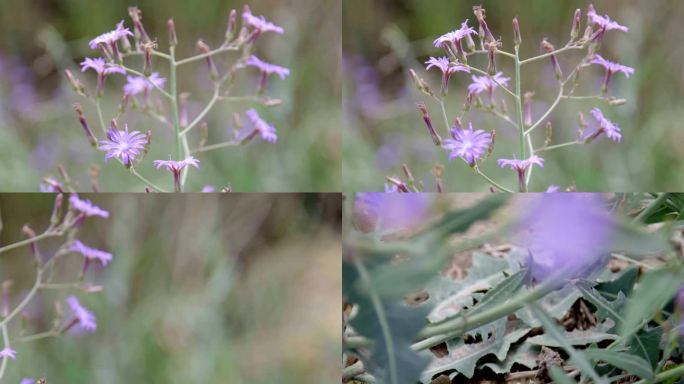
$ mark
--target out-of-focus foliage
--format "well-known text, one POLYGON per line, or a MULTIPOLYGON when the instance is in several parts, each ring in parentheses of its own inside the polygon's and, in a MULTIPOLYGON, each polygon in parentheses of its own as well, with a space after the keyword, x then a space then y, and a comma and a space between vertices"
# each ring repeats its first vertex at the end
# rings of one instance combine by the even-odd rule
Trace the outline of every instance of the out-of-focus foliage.
MULTIPOLYGON (((543 53, 539 43, 545 37, 558 48, 568 40, 573 13, 577 7, 585 12, 590 1, 542 2, 529 0, 458 2, 445 0, 423 1, 416 0, 376 1, 348 0, 343 5, 343 40, 345 84, 343 177, 346 190, 381 190, 385 175, 401 175, 401 163, 409 164, 417 180, 424 182, 427 191, 435 190, 432 169, 437 162, 445 165, 444 181, 446 191, 485 190, 488 185, 459 160, 448 164, 445 150, 434 147, 415 103, 425 100, 435 123, 442 122, 439 106, 416 91, 407 71, 412 68, 427 80, 434 90, 439 90, 439 71, 425 72, 423 62, 430 56, 444 55, 432 45, 433 39, 459 26, 467 18, 472 26, 478 26, 471 7, 480 4, 487 10, 487 21, 495 36, 502 38, 503 49, 513 50, 511 19, 518 15, 523 39, 521 53, 524 58, 543 53)), ((615 77, 611 85, 613 94, 628 100, 624 106, 601 106, 623 130, 623 143, 613 143, 604 138, 589 145, 571 147, 543 153, 547 166, 533 178, 532 189, 543 190, 551 184, 591 191, 629 191, 682 190, 684 181, 676 165, 684 161, 684 153, 679 144, 683 139, 678 123, 684 115, 680 101, 684 96, 684 83, 679 73, 684 52, 675 40, 684 32, 680 21, 684 15, 679 2, 671 0, 653 2, 608 0, 594 2, 599 13, 606 14, 630 28, 629 33, 608 33, 601 49, 607 58, 635 68, 637 73, 629 79, 615 77)), ((535 90, 536 110, 542 111, 552 102, 555 90, 552 67, 546 59, 523 68, 523 90, 535 90)), ((591 103, 569 101, 557 108, 551 118, 555 143, 571 140, 577 131, 577 111, 583 111, 588 121, 591 103)), ((475 112, 474 127, 488 130, 497 129, 496 156, 509 157, 518 150, 515 145, 506 146, 506 142, 516 143, 515 133, 493 116, 475 112)), ((453 116, 461 110, 470 76, 461 73, 451 77, 447 107, 453 116)), ((497 180, 514 179, 510 171, 499 169, 492 158, 482 165, 485 173, 497 180)), ((602 72, 597 68, 588 68, 581 80, 590 87, 600 88, 602 72)), ((508 76, 513 77, 511 61, 503 57, 497 63, 508 76)), ((572 55, 564 55, 559 58, 561 66, 570 67, 578 59, 572 55)), ((486 68, 486 62, 478 57, 477 66, 486 68)), ((537 140, 543 140, 543 133, 538 132, 537 140)), ((583 14, 582 25, 587 25, 583 14)))
MULTIPOLYGON (((36 191, 42 176, 57 174, 56 165, 63 164, 84 191, 89 190, 89 172, 91 164, 100 165, 102 190, 112 191, 141 191, 141 184, 116 162, 103 163, 104 153, 90 148, 71 106, 76 101, 83 103, 87 118, 96 128, 97 115, 91 105, 74 94, 64 79, 63 70, 69 68, 94 89, 95 80, 92 73, 81 74, 77 65, 84 56, 95 56, 100 53, 88 49, 88 40, 111 29, 122 19, 130 26, 127 6, 136 5, 143 11, 143 21, 148 34, 157 40, 162 51, 167 51, 167 19, 174 18, 179 41, 178 54, 181 58, 197 54, 195 43, 201 38, 213 48, 222 43, 230 9, 235 8, 241 11, 245 2, 209 0, 200 2, 156 0, 94 2, 82 0, 0 2, 0 160, 4 165, 0 175, 0 191, 36 191)), ((291 68, 291 76, 284 81, 273 79, 269 83, 269 96, 285 100, 282 105, 271 109, 263 117, 278 128, 278 144, 259 143, 200 154, 202 177, 196 171, 188 179, 188 190, 198 190, 209 182, 241 191, 335 191, 340 189, 340 93, 339 60, 341 4, 337 1, 290 0, 284 1, 256 0, 248 2, 255 14, 264 15, 286 29, 283 36, 262 36, 256 54, 264 59, 291 68)), ((198 114, 211 95, 212 88, 203 60, 184 68, 179 71, 179 91, 191 93, 190 116, 198 114)), ((210 128, 210 142, 226 141, 233 127, 232 112, 243 112, 249 104, 225 104, 216 107, 206 120, 210 128)), ((134 111, 126 115, 125 121, 133 129, 145 132, 149 129, 161 140, 173 142, 167 128, 134 111)), ((121 88, 125 81, 122 76, 112 76, 107 81, 108 89, 103 100, 105 115, 114 115, 120 102, 121 88)), ((153 146, 153 151, 145 159, 141 172, 155 182, 170 184, 170 176, 165 172, 153 170, 152 159, 167 159, 169 154, 153 146)), ((255 91, 257 75, 236 85, 234 96, 255 91)), ((154 66, 164 75, 168 70, 162 60, 154 60, 154 66)))
MULTIPOLYGON (((340 239, 340 195, 213 195, 153 196, 139 195, 92 195, 87 197, 111 213, 110 219, 83 227, 81 238, 90 245, 112 251, 114 260, 105 268, 90 272, 86 278, 103 285, 103 292, 88 295, 76 292, 98 318, 98 330, 92 334, 69 334, 61 337, 15 345, 17 361, 9 361, 5 379, 15 384, 23 377, 46 377, 49 383, 258 383, 312 383, 333 382, 339 378, 339 300, 341 293, 340 239)), ((0 240, 3 245, 22 239, 20 229, 25 222, 38 230, 49 218, 53 195, 0 195, 0 208, 4 225, 0 240)), ((14 279, 13 292, 20 298, 34 280, 30 249, 25 247, 0 255, 0 281, 14 279)), ((46 291, 28 309, 31 331, 50 327, 52 299, 63 298, 68 292, 46 291)), ((81 265, 77 257, 71 257, 63 267, 80 270, 81 265)), ((42 251, 49 256, 50 242, 41 243, 42 251)))

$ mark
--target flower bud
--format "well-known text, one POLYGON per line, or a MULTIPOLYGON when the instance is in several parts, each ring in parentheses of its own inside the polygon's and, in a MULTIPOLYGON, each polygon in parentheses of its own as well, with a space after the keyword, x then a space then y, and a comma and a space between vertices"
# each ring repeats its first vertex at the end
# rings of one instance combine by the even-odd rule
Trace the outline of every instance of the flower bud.
POLYGON ((522 42, 521 34, 519 25, 518 16, 514 17, 512 23, 514 34, 514 42, 515 46, 520 46, 522 42))
POLYGON ((76 112, 78 116, 79 121, 85 133, 88 140, 93 147, 97 146, 97 141, 85 118, 80 104, 76 103, 73 107, 76 112))
POLYGON ((237 15, 236 9, 232 9, 229 15, 227 27, 225 36, 226 42, 229 42, 235 35, 237 23, 236 21, 237 15))
POLYGON ((149 42, 151 43, 146 43, 141 45, 142 49, 143 49, 144 55, 143 74, 147 77, 151 76, 152 70, 152 51, 155 47, 155 43, 149 42))
POLYGON ((550 145, 552 138, 552 124, 550 121, 546 123, 544 128, 545 132, 545 140, 543 146, 544 147, 546 147, 550 145))
POLYGON ((441 138, 434 128, 432 124, 431 118, 429 116, 428 112, 424 103, 419 103, 418 106, 419 109, 422 113, 424 121, 428 129, 428 131, 432 138, 433 142, 437 146, 439 146, 443 143, 441 138))
POLYGON ((71 86, 74 91, 81 96, 82 96, 86 97, 87 95, 85 89, 85 88, 81 82, 75 77, 73 75, 71 71, 67 69, 66 71, 65 69, 65 75, 71 86))
POLYGON ((484 36, 484 38, 487 42, 491 42, 495 41, 495 40, 485 20, 486 16, 485 15, 485 9, 480 6, 474 6, 473 9, 475 15, 479 23, 481 31, 484 36))
MULTIPOLYGON (((560 80, 562 76, 562 71, 560 67, 559 63, 555 54, 551 54, 550 56, 552 65, 554 70, 556 79, 560 80)), ((555 47, 545 39, 544 38, 541 44, 543 49, 547 51, 547 53, 551 53, 555 51, 555 47)))
POLYGON ((178 43, 174 19, 170 18, 167 23, 168 28, 169 40, 169 45, 173 47, 177 46, 178 43))
POLYGON ((433 169, 433 173, 435 177, 436 187, 436 189, 438 193, 442 193, 443 191, 443 180, 442 178, 444 170, 444 166, 440 164, 436 164, 433 169))
POLYGON ((55 201, 53 207, 50 221, 52 226, 53 226, 57 225, 60 221, 62 210, 62 209, 64 198, 62 193, 60 193, 56 196, 55 201))
POLYGON ((495 59, 497 46, 498 45, 494 42, 487 44, 488 56, 488 74, 493 77, 496 73, 496 64, 495 59))
POLYGON ((575 40, 579 35, 579 31, 581 20, 581 11, 578 7, 575 12, 573 19, 570 35, 571 40, 575 40))
POLYGON ((134 6, 127 9, 134 25, 134 39, 136 43, 136 47, 139 48, 139 43, 147 43, 151 41, 145 30, 142 23, 142 13, 139 8, 134 6))
POLYGON ((531 105, 532 103, 532 99, 535 94, 535 92, 525 92, 524 95, 524 125, 527 126, 531 126, 532 124, 532 109, 531 105))
MULTIPOLYGON (((218 78, 218 70, 211 56, 206 57, 208 67, 210 72, 210 78, 215 82, 218 78)), ((200 39, 197 43, 197 47, 201 52, 205 54, 209 54, 211 50, 209 46, 200 39)))
POLYGON ((416 89, 425 94, 429 96, 433 96, 433 95, 427 84, 420 78, 418 76, 414 70, 413 69, 409 69, 409 73, 416 87, 416 89))
POLYGON ((622 98, 611 98, 608 103, 609 103, 609 105, 617 106, 624 105, 627 101, 626 99, 622 98))

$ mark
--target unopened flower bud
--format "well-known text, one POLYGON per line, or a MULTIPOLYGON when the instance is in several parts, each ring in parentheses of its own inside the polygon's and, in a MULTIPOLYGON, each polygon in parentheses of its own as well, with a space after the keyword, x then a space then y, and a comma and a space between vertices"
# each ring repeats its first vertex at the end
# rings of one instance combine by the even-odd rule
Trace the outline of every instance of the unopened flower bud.
POLYGON ((142 23, 142 13, 139 8, 135 7, 128 7, 129 14, 133 22, 134 26, 134 37, 136 44, 138 48, 140 43, 147 43, 151 41, 145 30, 142 23))
POLYGON ((524 95, 524 122, 525 126, 531 126, 532 124, 532 99, 535 94, 535 92, 525 92, 524 95))
POLYGON ((151 76, 152 70, 152 51, 155 47, 155 43, 151 42, 147 43, 141 45, 144 53, 143 74, 147 77, 151 76))
POLYGON ((495 40, 485 20, 486 16, 485 13, 485 9, 480 6, 474 6, 473 9, 475 15, 478 21, 483 34, 486 41, 491 42, 495 41, 495 40))
POLYGON ((556 80, 560 80, 562 76, 562 71, 556 56, 556 55, 552 53, 555 51, 555 47, 545 39, 543 39, 542 44, 541 42, 542 47, 547 53, 551 53, 550 57, 551 61, 555 74, 556 80))
POLYGON ((237 26, 236 17, 237 19, 237 13, 235 9, 232 9, 229 15, 227 27, 225 36, 226 42, 229 42, 235 35, 236 30, 237 26))
POLYGON ((74 91, 78 94, 85 97, 87 96, 86 93, 85 88, 81 82, 74 76, 73 75, 71 71, 67 69, 66 71, 65 69, 65 75, 71 86, 74 91))
POLYGON ((207 143, 208 139, 209 132, 208 131, 208 126, 206 122, 202 122, 200 126, 200 136, 199 147, 202 147, 207 143))
POLYGON ((581 11, 578 7, 575 12, 574 15, 571 29, 570 36, 571 40, 575 40, 579 35, 579 31, 581 20, 581 11))
POLYGON ((174 19, 170 18, 167 23, 168 28, 169 40, 169 45, 173 47, 177 46, 178 43, 177 38, 176 29, 174 19))
MULTIPOLYGON (((216 81, 218 78, 218 70, 216 66, 212 57, 208 55, 206 58, 208 67, 210 72, 210 76, 213 81, 216 81)), ((201 52, 205 54, 210 54, 211 50, 209 46, 200 39, 197 43, 197 47, 201 52)))
POLYGON ((92 146, 97 146, 97 141, 85 118, 80 104, 76 103, 73 107, 76 112, 78 116, 79 121, 85 133, 88 140, 92 146))
POLYGON ((52 226, 53 226, 57 225, 60 221, 61 216, 62 212, 62 209, 64 198, 62 193, 60 193, 56 196, 55 201, 53 207, 50 221, 52 226))
POLYGON ((395 177, 386 177, 387 182, 392 185, 396 186, 398 192, 408 193, 410 192, 408 187, 404 182, 399 179, 395 177))
POLYGON ((609 103, 609 105, 617 106, 624 105, 627 101, 626 99, 622 98, 611 98, 608 103, 609 103))
POLYGON ((543 146, 545 147, 549 146, 552 140, 552 124, 551 122, 547 122, 545 125, 544 130, 545 128, 545 140, 543 146))
POLYGON ((428 129, 428 131, 432 138, 433 142, 437 146, 439 146, 443 143, 441 138, 434 128, 432 124, 431 118, 429 116, 428 112, 424 103, 419 103, 418 106, 419 109, 422 113, 424 121, 428 129))
POLYGON ((488 75, 493 76, 497 73, 496 68, 496 64, 495 59, 497 46, 498 45, 494 42, 487 44, 488 56, 488 75))
POLYGON ((520 46, 522 42, 521 34, 519 25, 518 16, 514 17, 512 23, 514 34, 514 42, 515 46, 520 46))
POLYGON ((440 164, 438 164, 433 167, 433 173, 435 177, 436 189, 438 193, 442 193, 443 191, 443 180, 442 178, 444 170, 444 166, 440 164))

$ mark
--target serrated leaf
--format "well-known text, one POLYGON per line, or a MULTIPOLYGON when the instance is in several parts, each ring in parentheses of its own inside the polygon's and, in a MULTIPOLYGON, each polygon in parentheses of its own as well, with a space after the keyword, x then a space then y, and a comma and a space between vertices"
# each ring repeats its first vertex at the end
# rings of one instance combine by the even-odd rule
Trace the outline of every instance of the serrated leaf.
POLYGON ((682 282, 682 278, 679 274, 667 269, 658 269, 649 271, 643 275, 633 293, 628 301, 624 317, 625 321, 620 328, 620 334, 627 337, 636 331, 636 327, 646 319, 650 319, 654 314, 665 306, 673 297, 678 288, 682 282))
POLYGON ((651 329, 643 329, 634 335, 635 342, 629 344, 629 352, 633 354, 641 357, 649 362, 652 368, 656 368, 660 354, 660 345, 663 333, 662 325, 651 329))
MULTIPOLYGON (((587 330, 574 330, 570 332, 563 332, 562 335, 567 342, 571 345, 586 345, 607 340, 615 340, 619 337, 613 334, 598 331, 594 329, 587 330)), ((536 345, 551 347, 561 347, 562 343, 552 336, 547 334, 541 334, 527 339, 526 342, 536 345)))
MULTIPOLYGON (((542 299, 536 302, 542 309, 553 318, 559 320, 564 317, 575 302, 581 297, 581 293, 573 286, 569 285, 561 289, 548 294, 542 299)), ((515 312, 516 316, 523 321, 530 327, 537 327, 542 326, 540 322, 532 313, 528 307, 525 307, 515 312)))
POLYGON ((435 359, 428 367, 421 376, 422 383, 430 383, 431 378, 436 375, 445 371, 455 370, 467 377, 472 378, 477 363, 480 358, 489 354, 494 354, 500 360, 504 360, 511 345, 519 340, 527 334, 531 329, 519 321, 508 321, 503 338, 492 337, 483 342, 471 344, 467 344, 461 339, 448 342, 449 354, 443 358, 435 359))
POLYGON ((503 361, 496 361, 496 359, 492 359, 493 361, 482 364, 482 367, 486 367, 490 369, 495 373, 500 374, 509 373, 515 363, 519 364, 531 369, 536 368, 538 364, 537 360, 539 354, 536 348, 527 343, 523 342, 516 346, 512 347, 503 361))
POLYGON ((620 314, 622 308, 625 302, 625 298, 621 291, 615 300, 611 302, 606 299, 594 288, 592 283, 584 280, 579 280, 575 285, 580 291, 585 300, 586 300, 592 304, 597 308, 596 316, 601 320, 608 318, 614 320, 616 324, 623 322, 624 320, 620 314))
POLYGON ((628 353, 602 349, 587 349, 583 352, 588 358, 597 361, 603 361, 611 365, 644 379, 651 379, 653 376, 653 372, 649 363, 640 357, 628 353))
POLYGON ((599 291, 617 295, 621 292, 626 295, 629 295, 632 291, 634 285, 638 276, 639 268, 631 265, 630 267, 626 268, 619 273, 616 278, 611 281, 604 281, 597 284, 595 288, 599 291))
POLYGON ((555 383, 562 384, 576 384, 576 381, 567 376, 564 370, 555 365, 549 367, 549 374, 555 383))

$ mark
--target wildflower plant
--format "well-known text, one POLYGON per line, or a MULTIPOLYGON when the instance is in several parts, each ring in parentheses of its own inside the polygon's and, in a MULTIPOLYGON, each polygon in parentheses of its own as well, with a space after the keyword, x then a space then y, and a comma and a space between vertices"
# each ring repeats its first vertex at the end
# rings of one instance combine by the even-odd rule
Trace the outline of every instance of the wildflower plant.
MULTIPOLYGON (((250 108, 242 114, 235 114, 234 122, 235 130, 228 141, 207 144, 208 128, 204 120, 213 109, 223 103, 249 103, 265 108, 279 105, 283 101, 266 96, 269 80, 273 77, 284 79, 289 76, 291 70, 266 61, 252 53, 263 34, 284 34, 283 28, 255 14, 245 5, 239 23, 236 9, 229 12, 224 42, 219 46, 212 48, 200 39, 196 45, 198 54, 185 58, 179 58, 176 52, 178 41, 174 19, 168 19, 168 52, 162 51, 157 39, 148 35, 143 24, 141 10, 136 7, 127 9, 133 25, 128 27, 122 19, 113 30, 91 39, 89 47, 101 57, 87 57, 80 63, 84 77, 93 72, 97 78, 95 90, 89 90, 73 72, 66 70, 65 75, 75 92, 91 103, 97 113, 99 130, 92 128, 85 118, 81 104, 75 105, 80 123, 90 144, 102 153, 105 161, 115 160, 126 168, 143 183, 147 190, 166 192, 172 188, 157 185, 137 170, 153 144, 166 147, 168 159, 154 160, 155 168, 173 163, 180 166, 165 166, 174 176, 173 191, 180 192, 184 187, 190 170, 180 164, 191 165, 200 171, 200 159, 194 158, 206 152, 242 145, 259 138, 268 143, 277 143, 277 132, 275 126, 263 119, 256 108, 250 108), (210 99, 197 115, 191 117, 188 110, 189 96, 178 88, 180 70, 197 63, 206 65, 213 91, 210 99), (151 120, 172 131, 173 143, 153 140, 163 136, 145 126, 134 126, 125 121, 129 111, 136 111, 148 116, 151 120), (116 114, 106 114, 101 101, 107 84, 122 80, 126 81, 121 90, 121 102, 116 114), (257 86, 251 94, 235 95, 233 89, 237 76, 256 77, 257 86), (219 57, 233 52, 233 61, 225 64, 219 57)), ((70 189, 62 185, 57 189, 52 181, 50 190, 70 189)))
MULTIPOLYGON (((4 259, 25 256, 25 263, 33 265, 35 272, 34 281, 27 293, 22 293, 13 289, 14 281, 5 276, 0 276, 2 295, 0 299, 0 379, 1 381, 13 359, 31 358, 16 351, 22 344, 64 335, 72 329, 77 329, 90 333, 95 332, 97 328, 96 315, 80 302, 79 295, 101 292, 102 287, 88 281, 87 276, 91 266, 96 263, 104 267, 113 259, 111 253, 88 246, 78 239, 80 229, 84 226, 109 217, 110 213, 73 193, 67 200, 63 194, 57 194, 55 200, 50 220, 45 230, 40 234, 27 224, 21 230, 26 239, 8 244, 0 244, 0 265, 4 259), (67 291, 68 295, 54 302, 54 315, 50 322, 52 326, 48 329, 37 329, 36 320, 27 314, 30 307, 41 301, 41 295, 49 291, 67 291), (82 257, 82 267, 66 271, 59 264, 65 264, 66 260, 75 257, 82 257), (59 239, 61 244, 55 248, 51 246, 38 246, 49 239, 59 239)), ((0 231, 2 227, 0 219, 0 231)))
POLYGON ((343 276, 343 382, 424 383, 503 381, 610 383, 622 379, 637 383, 660 382, 684 376, 683 352, 684 348, 684 259, 670 244, 680 244, 683 235, 679 224, 684 215, 683 194, 613 194, 548 193, 523 195, 509 200, 506 194, 481 195, 464 210, 447 209, 438 217, 433 213, 416 217, 415 212, 427 212, 417 196, 434 201, 433 207, 448 206, 447 199, 473 199, 473 195, 379 194, 358 194, 348 200, 344 217, 343 276), (382 226, 383 220, 400 212, 413 212, 400 225, 382 226))
MULTIPOLYGON (((425 62, 427 72, 438 70, 442 75, 440 90, 436 91, 411 68, 410 74, 418 90, 430 98, 439 109, 441 130, 436 127, 423 102, 419 107, 434 144, 447 152, 449 161, 460 159, 495 190, 510 192, 514 190, 528 191, 533 172, 533 166, 544 168, 543 155, 552 150, 591 143, 602 135, 615 142, 621 141, 622 134, 618 124, 606 117, 600 108, 578 111, 579 130, 571 141, 555 143, 553 136, 552 114, 562 102, 578 100, 602 103, 602 108, 626 104, 626 99, 612 95, 611 85, 618 73, 628 79, 636 71, 632 68, 611 61, 598 53, 607 32, 628 32, 628 28, 598 12, 589 4, 583 29, 582 12, 577 8, 571 21, 569 39, 564 45, 558 48, 547 39, 543 39, 540 44, 541 54, 527 58, 521 57, 521 48, 524 41, 517 16, 512 22, 512 43, 508 49, 487 24, 485 9, 479 6, 473 7, 476 23, 473 27, 466 19, 459 28, 436 38, 433 44, 438 53, 425 62), (541 94, 540 90, 527 89, 522 74, 525 67, 544 62, 549 66, 549 81, 555 89, 555 97, 542 113, 534 114, 532 106, 535 94, 541 94), (496 131, 491 124, 475 123, 475 112, 493 116, 512 130, 518 152, 503 156, 497 151, 496 131), (482 165, 492 156, 495 151, 499 166, 511 168, 517 181, 517 188, 512 188, 507 180, 495 180, 483 171, 482 165), (462 109, 458 112, 448 111, 447 98, 450 83, 469 81, 462 109), (601 87, 583 94, 578 94, 584 73, 596 66, 602 67, 605 73, 601 87), (582 52, 581 58, 568 67, 560 63, 560 57, 572 52, 582 52), (479 68, 473 65, 475 56, 486 56, 487 67, 479 68), (512 63, 512 73, 505 73, 503 61, 512 63), (584 116, 590 113, 594 121, 587 122, 584 116)), ((412 192, 422 190, 422 186, 404 182, 412 192)), ((438 192, 442 188, 441 169, 436 173, 438 192)), ((546 76, 542 71, 537 76, 546 76)))

